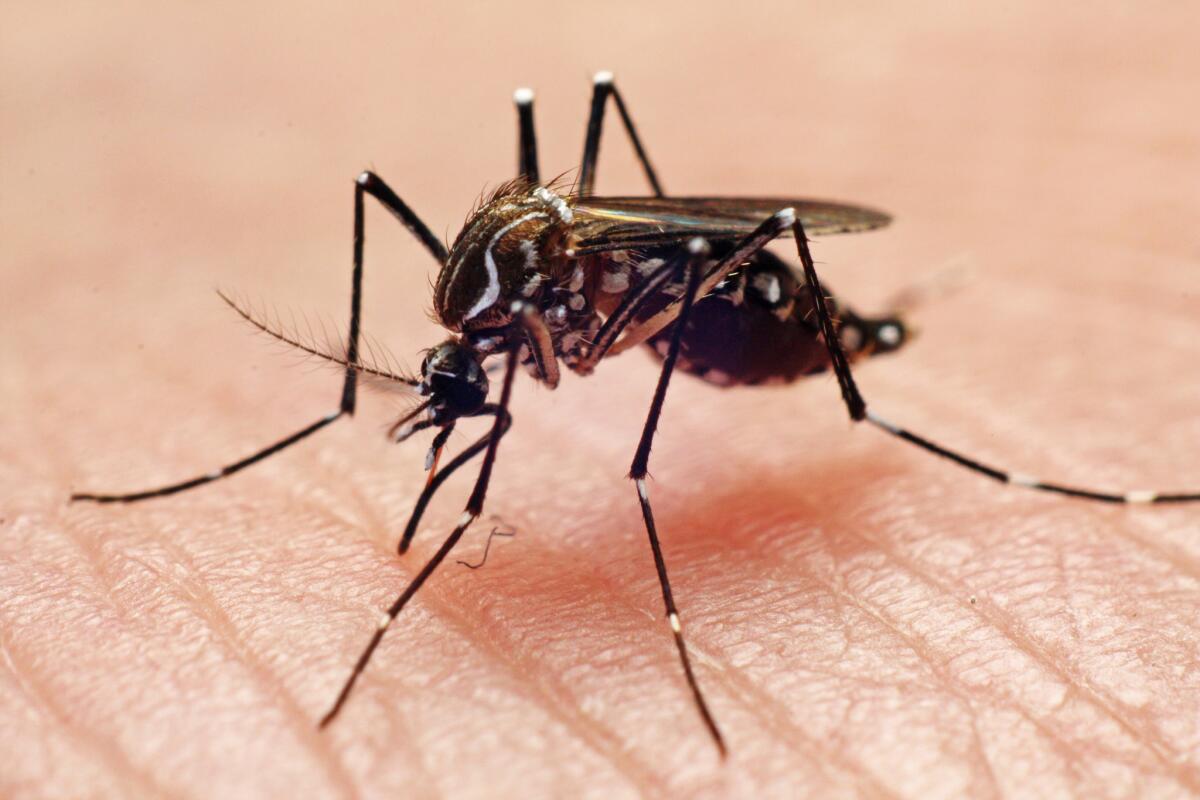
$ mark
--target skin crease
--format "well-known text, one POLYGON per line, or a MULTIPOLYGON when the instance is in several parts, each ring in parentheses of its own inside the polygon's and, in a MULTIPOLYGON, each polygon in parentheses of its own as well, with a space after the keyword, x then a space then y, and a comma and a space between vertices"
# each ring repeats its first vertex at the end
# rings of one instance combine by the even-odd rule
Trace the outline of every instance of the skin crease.
MULTIPOLYGON (((577 160, 592 70, 612 68, 668 191, 820 195, 887 208, 898 220, 887 232, 815 241, 818 268, 841 297, 868 312, 909 282, 961 264, 974 278, 914 316, 923 336, 900 354, 859 366, 859 385, 878 414, 1002 467, 1098 489, 1195 490, 1200 483, 1198 389, 1200 119, 1194 109, 1196 11, 1070 13, 1027 2, 967 15, 930 2, 891 16, 787 4, 743 20, 716 3, 609 18, 593 7, 481 8, 453 20, 380 5, 357 16, 315 17, 286 6, 230 16, 197 8, 4 10, 0 219, 4 219, 0 346, 0 795, 7 797, 1067 797, 1182 797, 1200 794, 1200 507, 1118 509, 1002 487, 847 421, 829 377, 777 389, 722 391, 681 375, 672 384, 651 465, 650 493, 698 673, 733 753, 720 765, 682 683, 628 469, 657 372, 653 358, 630 352, 550 394, 518 375, 512 432, 502 444, 486 512, 454 555, 477 561, 496 514, 515 530, 475 572, 448 562, 393 626, 340 719, 324 734, 315 729, 376 621, 458 518, 474 472, 456 477, 438 498, 406 558, 393 550, 421 481, 425 440, 396 448, 381 435, 406 401, 364 391, 356 418, 221 484, 131 507, 66 504, 70 490, 129 491, 204 473, 335 409, 341 380, 251 336, 210 293, 214 285, 343 321, 348 303, 352 178, 367 165, 381 173, 439 234, 451 235, 482 185, 508 178, 516 155, 512 88, 534 85, 545 175, 577 160)), ((373 204, 367 220, 366 330, 411 365, 442 335, 425 317, 434 265, 416 242, 373 204)), ((613 115, 601 153, 600 190, 627 194, 643 187, 613 115)), ((451 440, 460 448, 483 427, 477 421, 451 440)))

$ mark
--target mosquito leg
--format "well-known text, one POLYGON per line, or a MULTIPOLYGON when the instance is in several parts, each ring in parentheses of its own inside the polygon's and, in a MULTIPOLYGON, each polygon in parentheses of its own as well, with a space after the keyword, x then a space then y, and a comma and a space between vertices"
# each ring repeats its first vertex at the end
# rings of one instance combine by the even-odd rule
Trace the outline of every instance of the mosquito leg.
POLYGON ((75 493, 69 498, 73 501, 83 500, 101 503, 132 502, 174 494, 224 478, 267 458, 304 439, 343 416, 352 416, 355 411, 361 314, 364 236, 364 195, 369 194, 377 199, 417 236, 441 263, 445 263, 446 255, 444 247, 410 208, 379 178, 370 172, 363 172, 355 183, 353 235, 353 265, 350 322, 346 353, 346 370, 338 409, 297 432, 249 456, 206 474, 173 484, 133 493, 117 494, 75 493))
POLYGON ((608 317, 595 336, 584 358, 572 368, 580 374, 590 374, 597 364, 603 359, 619 336, 633 324, 637 314, 652 297, 656 296, 663 287, 678 273, 679 265, 678 260, 672 259, 660 266, 643 280, 633 289, 627 292, 618 306, 608 317))
POLYGON ((640 163, 655 197, 662 197, 664 193, 623 100, 614 83, 612 72, 598 72, 594 77, 594 86, 579 177, 579 196, 590 196, 593 192, 602 126, 608 96, 612 96, 640 163))
MULTIPOLYGON (((643 296, 640 289, 627 298, 637 306, 630 307, 623 301, 609 318, 596 336, 596 343, 581 367, 590 369, 606 355, 614 355, 627 350, 649 339, 677 318, 681 304, 676 302, 649 318, 633 324, 637 312, 645 301, 654 296, 654 292, 648 292, 643 296), (624 332, 624 338, 616 340, 624 332)), ((795 218, 794 209, 785 208, 768 218, 740 242, 716 264, 709 267, 699 288, 698 296, 703 297, 743 263, 760 251, 773 240, 789 230, 795 218)), ((648 275, 645 284, 659 277, 659 272, 648 275)))
POLYGON ((672 630, 684 673, 698 710, 722 757, 726 755, 726 745, 695 677, 685 640, 679 614, 674 600, 645 482, 651 448, 670 380, 678 357, 685 328, 700 285, 700 274, 709 245, 701 239, 693 239, 688 246, 690 257, 685 269, 686 289, 682 304, 638 446, 632 464, 629 477, 634 480, 664 600, 666 617, 672 630))
MULTIPOLYGON (((412 234, 418 238, 440 265, 444 265, 449 257, 443 242, 436 237, 419 217, 381 178, 371 171, 365 171, 357 178, 357 187, 363 192, 369 194, 376 199, 400 221, 412 234)), ((356 206, 356 220, 361 219, 356 206)), ((356 231, 360 231, 361 227, 356 227, 356 231)))
MULTIPOLYGON (((458 469, 488 447, 492 435, 490 431, 461 452, 430 479, 414 506, 401 538, 398 548, 400 554, 406 553, 416 532, 421 519, 429 503, 442 484, 458 469)), ((511 415, 506 411, 502 414, 498 405, 488 404, 475 416, 496 415, 503 419, 499 435, 503 437, 511 425, 511 415)))
POLYGON ((532 184, 536 184, 540 181, 536 136, 533 118, 533 108, 534 92, 528 88, 518 88, 514 93, 513 98, 518 114, 519 140, 518 155, 518 174, 526 179, 532 184))
POLYGON ((550 330, 542 317, 533 306, 527 304, 518 315, 519 323, 523 328, 525 340, 537 371, 538 378, 550 389, 556 388, 561 378, 550 330))
POLYGON ((323 728, 330 724, 345 704, 358 678, 364 670, 387 630, 409 601, 451 552, 472 522, 481 515, 499 443, 510 420, 508 409, 517 362, 516 348, 509 351, 502 391, 492 428, 487 437, 486 453, 472 493, 456 526, 434 555, 417 574, 381 618, 376 630, 358 659, 330 710, 320 720, 319 727, 323 728))
POLYGON ((869 410, 854 380, 847 357, 828 307, 824 292, 821 288, 803 228, 797 219, 793 227, 800 257, 826 345, 844 402, 851 418, 855 422, 866 421, 889 434, 995 481, 1047 492, 1096 501, 1120 504, 1174 503, 1200 501, 1200 492, 1182 493, 1164 493, 1146 490, 1136 490, 1117 493, 1068 486, 1044 481, 1019 473, 1002 470, 942 446, 922 436, 904 429, 869 410))

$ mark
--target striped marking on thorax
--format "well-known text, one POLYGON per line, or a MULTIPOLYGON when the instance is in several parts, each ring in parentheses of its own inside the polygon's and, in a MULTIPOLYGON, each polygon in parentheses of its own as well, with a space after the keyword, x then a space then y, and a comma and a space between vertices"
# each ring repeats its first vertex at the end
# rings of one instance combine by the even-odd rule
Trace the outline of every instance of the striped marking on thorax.
MULTIPOLYGON (((498 271, 493 252, 494 248, 501 238, 511 230, 533 219, 550 217, 548 213, 540 211, 533 211, 509 223, 496 232, 491 238, 485 250, 484 257, 484 264, 488 279, 488 283, 479 297, 464 316, 464 320, 469 320, 493 306, 499 298, 501 289, 498 271)), ((536 265, 536 250, 526 247, 525 252, 527 264, 532 260, 536 265)))

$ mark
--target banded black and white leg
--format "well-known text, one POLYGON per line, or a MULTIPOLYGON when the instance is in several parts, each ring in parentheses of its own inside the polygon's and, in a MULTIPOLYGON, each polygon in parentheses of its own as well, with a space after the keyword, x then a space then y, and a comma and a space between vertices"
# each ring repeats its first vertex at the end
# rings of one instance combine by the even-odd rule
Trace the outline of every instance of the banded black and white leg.
POLYGON ((662 197, 664 193, 623 99, 614 82, 612 72, 603 71, 595 74, 593 81, 593 89, 578 182, 577 194, 583 198, 593 194, 602 128, 608 97, 613 99, 640 164, 655 197, 662 197))
POLYGON ((401 547, 403 552, 429 499, 445 479, 482 449, 486 450, 473 490, 456 525, 448 537, 392 604, 380 617, 375 630, 330 709, 320 720, 319 727, 324 728, 334 720, 346 703, 358 679, 365 669, 387 630, 407 604, 456 546, 471 523, 482 514, 488 487, 497 455, 499 442, 511 425, 511 415, 509 411, 513 380, 518 362, 516 346, 511 346, 507 355, 501 395, 498 404, 485 408, 495 417, 491 428, 487 434, 460 454, 427 486, 411 516, 401 547))
POLYGON ((1041 480, 1022 473, 1000 469, 945 447, 893 423, 869 409, 853 377, 848 359, 819 281, 802 224, 797 219, 792 226, 806 279, 843 400, 851 419, 856 422, 866 421, 891 435, 970 470, 999 482, 1041 491, 1089 500, 1118 504, 1159 504, 1189 502, 1200 502, 1200 492, 1179 492, 1169 493, 1147 490, 1112 492, 1070 486, 1041 480))
MULTIPOLYGON (((630 477, 634 480, 663 595, 667 620, 672 630, 685 676, 698 710, 722 756, 727 752, 723 738, 694 674, 659 540, 646 482, 650 452, 670 380, 677 362, 688 319, 697 298, 751 257, 791 227, 795 218, 793 209, 784 209, 766 220, 714 264, 707 261, 708 245, 698 238, 689 243, 683 278, 685 286, 682 301, 672 306, 673 312, 667 321, 675 324, 648 415, 630 471, 630 477)), ((634 324, 639 311, 659 294, 664 286, 679 275, 680 261, 673 258, 656 269, 635 290, 628 293, 598 331, 593 348, 577 368, 586 374, 602 359, 625 332, 636 333, 642 323, 634 324)))
POLYGON ((518 116, 518 175, 526 179, 532 184, 537 184, 540 180, 540 175, 536 136, 533 114, 534 91, 529 88, 523 87, 515 90, 513 97, 518 116))
POLYGON ((364 172, 356 180, 354 198, 353 245, 353 265, 350 321, 346 347, 346 370, 338 409, 304 428, 251 455, 201 476, 152 489, 123 494, 75 493, 70 496, 72 501, 89 501, 101 503, 132 502, 174 494, 224 478, 265 459, 304 439, 344 416, 352 416, 356 408, 362 290, 364 235, 364 197, 368 195, 376 199, 416 236, 439 263, 444 265, 447 258, 445 247, 404 201, 380 178, 371 172, 364 172))
MULTIPOLYGON (((678 265, 671 261, 666 261, 651 272, 632 290, 627 292, 593 338, 591 348, 584 357, 571 368, 578 373, 588 375, 603 358, 630 349, 652 337, 676 319, 680 309, 680 303, 674 303, 647 319, 638 320, 639 312, 663 290, 677 273, 678 265)), ((766 219, 753 231, 739 242, 717 262, 707 265, 697 295, 703 297, 737 268, 790 228, 795 218, 794 209, 786 208, 766 219)))
POLYGON ((693 239, 688 246, 688 258, 684 266, 685 290, 680 310, 636 452, 628 476, 634 481, 663 597, 666 617, 672 631, 687 683, 699 712, 722 757, 727 753, 725 742, 695 676, 685 639, 678 609, 675 603, 646 485, 650 452, 667 391, 679 354, 682 338, 701 283, 701 273, 709 248, 702 239, 693 239))

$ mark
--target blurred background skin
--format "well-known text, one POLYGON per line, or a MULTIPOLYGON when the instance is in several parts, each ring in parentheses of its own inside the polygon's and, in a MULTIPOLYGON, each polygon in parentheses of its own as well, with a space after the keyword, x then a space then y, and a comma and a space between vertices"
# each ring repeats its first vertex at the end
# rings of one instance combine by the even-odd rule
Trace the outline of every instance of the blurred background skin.
MULTIPOLYGON (((392 552, 421 480, 422 445, 389 446, 381 434, 399 407, 393 398, 365 395, 357 418, 223 484, 136 507, 66 506, 71 489, 132 490, 205 472, 334 409, 341 382, 253 337, 212 295, 215 285, 342 323, 348 307, 352 179, 365 166, 380 172, 438 233, 452 237, 477 195, 515 170, 514 87, 534 86, 544 174, 577 166, 592 72, 613 69, 669 193, 808 194, 885 207, 898 218, 888 231, 814 244, 827 283, 858 308, 875 311, 894 290, 953 264, 971 268, 974 281, 916 316, 924 335, 900 355, 861 366, 860 385, 877 411, 983 459, 1040 476, 1104 488, 1194 489, 1199 482, 1200 118, 1196 102, 1200 8, 1193 4, 1093 4, 1077 12, 1033 1, 971 8, 927 1, 882 9, 866 4, 476 4, 449 11, 392 2, 324 12, 291 5, 4 4, 0 31, 0 796, 19 797, 1193 796, 1200 792, 1200 508, 1113 509, 1003 488, 847 423, 832 380, 820 377, 780 390, 722 391, 682 376, 673 383, 651 467, 666 556, 705 686, 734 753, 720 766, 683 688, 632 487, 624 480, 658 367, 634 352, 551 394, 518 378, 514 431, 503 444, 487 510, 519 530, 475 573, 448 562, 392 629, 339 723, 321 735, 314 730, 382 610, 457 518, 469 479, 448 484, 407 559, 392 552)), ((427 318, 434 264, 407 233, 373 205, 368 212, 365 329, 411 364, 443 334, 427 318)), ((628 144, 610 118, 599 167, 601 192, 643 191, 628 144)), ((480 521, 459 556, 476 560, 492 522, 480 521)))

